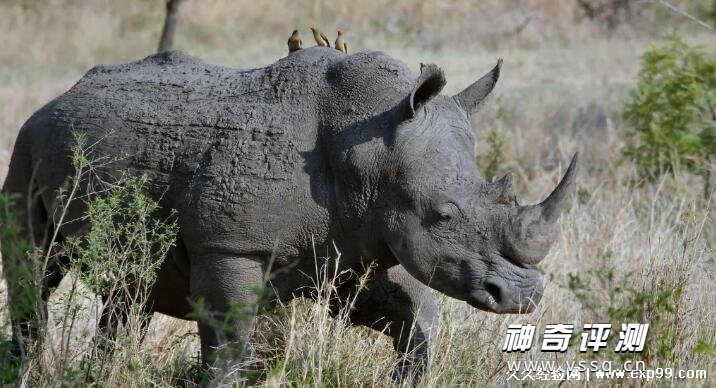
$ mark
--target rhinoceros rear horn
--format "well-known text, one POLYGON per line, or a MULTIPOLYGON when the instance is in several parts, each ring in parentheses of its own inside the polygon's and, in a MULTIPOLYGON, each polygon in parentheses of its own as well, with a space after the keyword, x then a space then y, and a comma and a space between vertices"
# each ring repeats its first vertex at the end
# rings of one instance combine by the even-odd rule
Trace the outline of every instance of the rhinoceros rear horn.
POLYGON ((421 73, 413 90, 410 95, 409 102, 411 116, 415 115, 415 113, 431 99, 438 95, 442 90, 446 83, 446 80, 443 71, 437 66, 433 64, 421 64, 421 73))
POLYGON ((453 97, 462 108, 469 114, 475 113, 482 103, 494 88, 499 78, 502 63, 502 59, 498 59, 496 66, 488 73, 459 93, 453 97))
POLYGON ((571 203, 570 199, 575 190, 578 155, 575 153, 568 168, 559 184, 545 200, 539 204, 519 207, 516 217, 509 224, 506 233, 506 252, 510 257, 523 263, 532 264, 540 261, 548 252, 554 238, 555 224, 561 213, 569 208, 571 203))
POLYGON ((495 189, 495 202, 498 203, 510 205, 518 205, 516 198, 514 187, 514 175, 509 171, 504 177, 497 181, 492 184, 495 189))
POLYGON ((541 209, 544 221, 548 223, 554 223, 562 212, 568 210, 571 203, 570 198, 575 191, 576 181, 576 167, 579 154, 575 153, 566 172, 558 185, 548 197, 548 198, 538 205, 541 209))

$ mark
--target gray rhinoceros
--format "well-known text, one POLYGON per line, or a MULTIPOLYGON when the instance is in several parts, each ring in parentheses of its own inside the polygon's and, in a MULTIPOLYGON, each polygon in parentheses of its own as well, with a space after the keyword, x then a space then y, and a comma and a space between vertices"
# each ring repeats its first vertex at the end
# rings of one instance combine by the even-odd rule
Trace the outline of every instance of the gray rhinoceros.
MULTIPOLYGON (((421 74, 416 78, 405 64, 378 51, 345 55, 332 49, 318 47, 300 50, 262 69, 240 70, 208 64, 178 52, 161 53, 133 63, 94 67, 75 86, 36 112, 23 126, 17 138, 3 192, 15 192, 31 197, 29 232, 42 233, 55 227, 51 215, 59 202, 54 195, 74 172, 68 151, 75 131, 85 135, 93 156, 118 161, 103 165, 97 173, 109 179, 124 170, 148 174, 163 209, 177 209, 179 231, 175 248, 163 264, 150 303, 153 310, 183 319, 192 311, 192 300, 203 299, 209 308, 221 312, 238 302, 251 303, 257 298, 253 288, 269 278, 274 298, 285 301, 305 292, 315 282, 316 252, 333 251, 333 243, 342 253, 340 268, 364 272, 367 262, 375 262, 377 271, 350 315, 351 322, 381 330, 394 338, 395 350, 420 363, 427 357, 430 329, 435 322, 436 310, 431 288, 485 311, 500 313, 532 312, 544 292, 538 271, 532 267, 546 255, 554 235, 554 225, 575 186, 576 155, 560 184, 542 204, 520 207, 514 196, 511 174, 493 184, 485 181, 477 170, 470 118, 495 86, 502 63, 456 96, 439 95, 447 80, 436 65, 421 65, 421 74)), ((222 341, 213 326, 198 321, 204 361, 222 341)), ((61 239, 86 232, 87 224, 77 221, 59 226, 61 239)), ((227 341, 243 341, 251 327, 251 321, 237 321, 227 341)), ((57 265, 51 265, 45 287, 55 287, 62 276, 57 265)), ((76 202, 66 219, 79 219, 85 205, 76 202)), ((14 328, 29 328, 23 316, 13 316, 14 328)), ((348 280, 338 292, 345 297, 355 288, 348 280)))

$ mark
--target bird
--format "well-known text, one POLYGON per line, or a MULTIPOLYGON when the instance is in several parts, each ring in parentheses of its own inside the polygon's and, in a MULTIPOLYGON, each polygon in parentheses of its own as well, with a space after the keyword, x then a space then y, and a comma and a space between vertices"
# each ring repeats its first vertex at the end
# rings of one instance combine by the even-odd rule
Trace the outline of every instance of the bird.
POLYGON ((347 55, 348 51, 348 46, 346 41, 343 36, 343 32, 341 29, 337 29, 337 33, 338 35, 335 41, 335 42, 334 46, 336 50, 340 51, 347 55))
POLYGON ((289 53, 299 50, 302 48, 302 41, 298 30, 293 30, 292 34, 289 38, 287 43, 289 49, 289 53))
POLYGON ((313 36, 318 46, 326 47, 330 47, 330 45, 329 41, 326 36, 322 33, 320 31, 316 25, 312 24, 308 27, 312 30, 313 36))

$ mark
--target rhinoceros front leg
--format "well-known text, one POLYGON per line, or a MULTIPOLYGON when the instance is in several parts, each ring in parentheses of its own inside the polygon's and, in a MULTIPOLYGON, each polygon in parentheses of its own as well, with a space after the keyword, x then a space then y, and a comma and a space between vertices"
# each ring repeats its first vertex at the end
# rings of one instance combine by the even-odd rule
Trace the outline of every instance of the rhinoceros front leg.
POLYGON ((190 286, 192 299, 197 302, 195 314, 198 324, 201 345, 202 359, 205 365, 213 365, 220 369, 231 368, 240 361, 245 351, 250 332, 252 328, 259 296, 258 290, 264 280, 264 265, 259 259, 230 257, 223 255, 205 255, 191 259, 190 286))
POLYGON ((431 290, 408 274, 402 266, 396 266, 389 269, 376 273, 375 278, 367 285, 367 289, 359 294, 355 309, 350 315, 351 323, 367 326, 385 333, 393 338, 393 345, 399 356, 399 363, 394 375, 394 379, 403 381, 410 380, 417 380, 427 363, 429 354, 431 336, 437 329, 438 311, 435 299, 431 290))

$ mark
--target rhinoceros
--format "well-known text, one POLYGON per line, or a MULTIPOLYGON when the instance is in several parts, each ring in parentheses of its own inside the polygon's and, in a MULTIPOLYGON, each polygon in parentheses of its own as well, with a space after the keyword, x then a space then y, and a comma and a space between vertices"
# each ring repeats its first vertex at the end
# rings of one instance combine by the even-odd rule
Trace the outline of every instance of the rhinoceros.
MULTIPOLYGON (((97 173, 109 180, 125 170, 151 177, 151 195, 166 209, 176 209, 178 229, 175 246, 163 262, 150 298, 150 310, 186 319, 198 299, 213 311, 224 312, 237 303, 250 304, 256 301, 255 287, 269 279, 273 300, 287 301, 297 296, 312 296, 305 291, 316 282, 316 252, 341 251, 340 270, 351 269, 360 276, 371 262, 375 272, 366 288, 359 294, 349 317, 351 324, 368 326, 392 336, 395 350, 420 365, 428 358, 430 333, 437 321, 433 289, 484 311, 499 313, 530 313, 540 301, 544 289, 535 265, 548 254, 559 215, 568 205, 575 185, 576 153, 558 186, 541 204, 522 206, 515 199, 512 175, 491 183, 482 178, 475 164, 475 140, 470 120, 496 85, 502 62, 454 97, 440 94, 447 81, 439 66, 422 64, 417 78, 404 63, 381 52, 368 51, 347 55, 332 49, 317 47, 297 51, 264 68, 242 70, 209 64, 180 52, 160 53, 132 63, 95 66, 77 84, 33 114, 19 131, 3 191, 30 197, 28 234, 50 230, 62 239, 83 234, 89 227, 80 217, 87 205, 75 200, 65 219, 76 221, 57 226, 52 216, 59 203, 56 194, 74 172, 69 149, 77 132, 84 135, 94 157, 113 161, 99 165, 97 173)), ((203 359, 208 362, 218 346, 246 340, 253 320, 237 320, 227 338, 205 321, 198 322, 203 359)), ((61 279, 60 265, 50 265, 44 287, 54 288, 61 279)), ((346 296, 355 290, 355 283, 347 280, 340 285, 338 295, 346 296)), ((13 328, 28 328, 25 316, 13 316, 13 328)), ((341 298, 331 307, 340 310, 341 298)))

